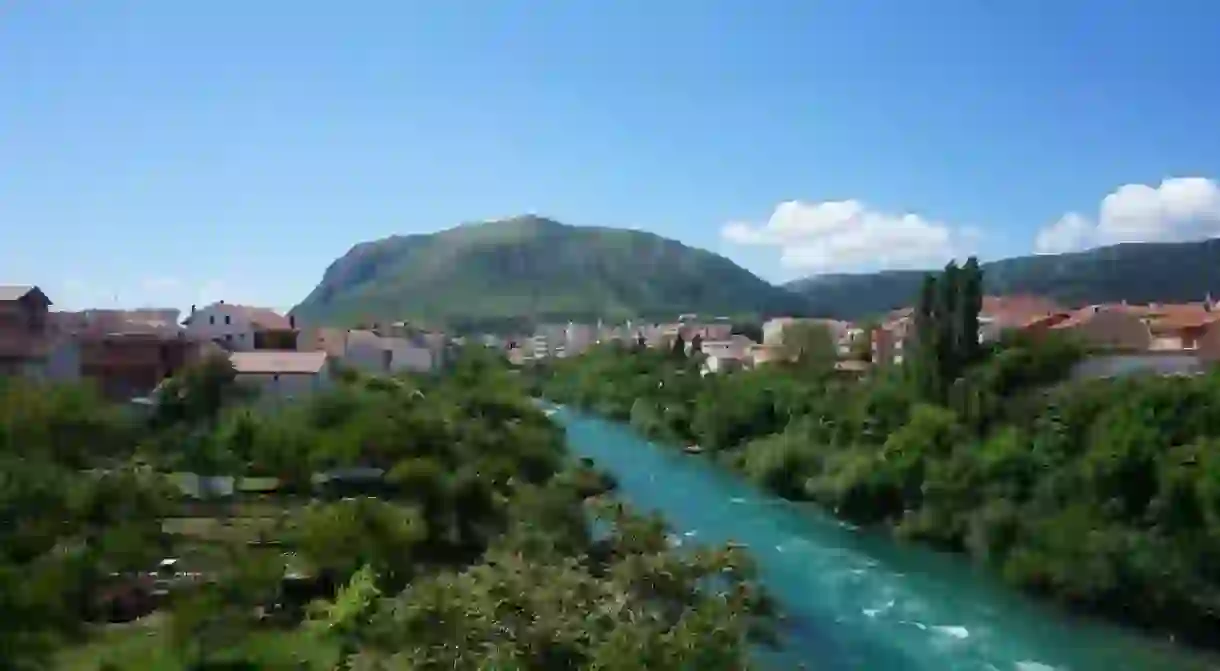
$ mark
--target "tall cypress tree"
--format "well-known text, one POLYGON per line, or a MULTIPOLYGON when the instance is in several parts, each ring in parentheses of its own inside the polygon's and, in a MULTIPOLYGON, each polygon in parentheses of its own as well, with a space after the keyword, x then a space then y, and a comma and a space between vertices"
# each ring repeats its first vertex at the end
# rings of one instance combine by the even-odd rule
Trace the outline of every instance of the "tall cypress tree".
POLYGON ((934 396, 939 385, 938 378, 939 365, 937 360, 939 347, 938 341, 939 337, 935 313, 938 291, 937 277, 929 272, 924 278, 914 316, 914 347, 906 353, 905 365, 910 366, 910 373, 921 396, 930 398, 934 396))
POLYGON ((958 296, 961 273, 955 262, 950 262, 946 266, 938 284, 934 314, 935 327, 937 332, 936 364, 938 373, 937 377, 939 385, 936 389, 936 398, 940 399, 945 385, 951 384, 957 377, 960 369, 960 358, 959 305, 958 296))
POLYGON ((960 361, 964 366, 976 362, 980 354, 979 337, 979 316, 982 308, 983 296, 983 276, 977 258, 972 256, 961 269, 960 288, 958 302, 958 314, 960 345, 960 361))

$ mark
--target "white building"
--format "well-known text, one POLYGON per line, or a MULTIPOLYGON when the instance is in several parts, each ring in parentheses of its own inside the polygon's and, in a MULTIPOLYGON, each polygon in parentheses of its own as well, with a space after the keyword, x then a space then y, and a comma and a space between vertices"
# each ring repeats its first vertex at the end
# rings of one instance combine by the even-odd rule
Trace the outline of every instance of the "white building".
POLYGON ((703 367, 703 373, 719 373, 742 368, 751 358, 751 352, 757 344, 742 336, 735 336, 724 340, 705 341, 701 343, 701 352, 704 358, 703 367))
POLYGON ((237 381, 255 388, 260 392, 260 402, 279 402, 302 398, 327 389, 332 382, 326 351, 301 352, 264 350, 264 351, 231 352, 230 359, 236 373, 237 381))
POLYGON ((594 326, 587 324, 573 323, 569 323, 566 330, 564 347, 566 355, 571 356, 580 354, 587 350, 597 339, 597 330, 594 326))
POLYGON ((221 301, 197 310, 192 305, 192 313, 182 322, 189 337, 220 342, 233 351, 251 351, 261 349, 296 349, 295 318, 281 315, 271 309, 232 304, 221 301))
POLYGON ((324 329, 313 331, 308 338, 303 339, 304 348, 324 351, 344 365, 363 372, 377 374, 389 374, 403 372, 425 373, 434 370, 438 365, 436 352, 422 336, 382 336, 373 331, 356 329, 324 329))

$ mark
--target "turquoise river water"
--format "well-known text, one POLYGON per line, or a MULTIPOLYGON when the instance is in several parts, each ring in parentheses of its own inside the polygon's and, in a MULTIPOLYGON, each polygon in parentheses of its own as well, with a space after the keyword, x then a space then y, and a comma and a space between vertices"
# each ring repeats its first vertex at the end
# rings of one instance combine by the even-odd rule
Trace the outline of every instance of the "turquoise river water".
POLYGON ((561 407, 551 416, 566 427, 570 448, 618 477, 621 498, 639 509, 660 511, 674 528, 676 542, 722 543, 732 541, 746 545, 759 565, 761 579, 788 616, 783 624, 784 650, 760 653, 760 660, 769 668, 792 669, 891 671, 1188 671, 1220 668, 1217 660, 1138 633, 1065 614, 1014 592, 965 560, 898 543, 881 533, 858 530, 806 505, 787 502, 764 493, 703 458, 651 444, 623 426, 582 415, 561 407))

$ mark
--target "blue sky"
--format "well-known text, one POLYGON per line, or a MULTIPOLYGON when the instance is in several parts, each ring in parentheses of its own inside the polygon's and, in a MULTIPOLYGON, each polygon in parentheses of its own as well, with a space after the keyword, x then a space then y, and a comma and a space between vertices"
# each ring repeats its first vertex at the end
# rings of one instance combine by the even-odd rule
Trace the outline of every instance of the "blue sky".
POLYGON ((355 243, 392 234, 431 231, 467 221, 535 211, 570 223, 643 228, 718 252, 775 281, 818 272, 920 266, 970 252, 989 258, 1130 240, 1179 239, 1220 234, 1220 127, 1216 123, 1220 91, 1220 3, 1030 0, 1024 2, 745 0, 487 0, 336 3, 216 0, 210 2, 8 0, 0 12, 0 282, 39 283, 61 307, 192 304, 219 299, 287 308, 305 296, 330 262, 355 243))

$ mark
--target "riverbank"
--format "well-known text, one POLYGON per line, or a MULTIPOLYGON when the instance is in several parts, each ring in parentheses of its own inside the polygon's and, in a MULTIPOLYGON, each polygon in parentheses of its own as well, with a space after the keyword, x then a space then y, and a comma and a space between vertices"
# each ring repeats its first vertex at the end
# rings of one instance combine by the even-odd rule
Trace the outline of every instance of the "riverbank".
POLYGON ((700 444, 714 461, 732 467, 766 489, 791 500, 813 501, 850 523, 888 528, 899 537, 968 555, 1008 583, 1073 610, 1136 626, 1198 646, 1217 646, 1220 596, 1220 486, 1220 417, 1209 400, 1220 396, 1220 376, 1067 383, 1061 380, 1075 354, 1053 343, 1018 343, 991 353, 966 373, 943 403, 924 402, 898 374, 883 374, 859 383, 787 367, 700 378, 695 363, 663 353, 608 348, 560 363, 535 387, 547 396, 604 417, 625 421, 650 437, 677 446, 700 444))
POLYGON ((712 463, 645 440, 628 427, 580 413, 569 406, 552 416, 566 428, 570 449, 613 474, 620 484, 619 496, 640 509, 659 511, 672 525, 679 543, 740 543, 758 563, 760 580, 787 616, 782 649, 758 655, 770 668, 789 669, 800 663, 827 671, 869 669, 927 671, 961 670, 1046 671, 1061 669, 1075 671, 1197 671, 1218 668, 1213 658, 1096 621, 1075 617, 1024 597, 958 557, 893 542, 886 535, 857 528, 819 512, 815 506, 781 500, 712 463))

